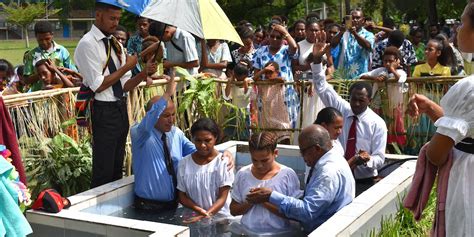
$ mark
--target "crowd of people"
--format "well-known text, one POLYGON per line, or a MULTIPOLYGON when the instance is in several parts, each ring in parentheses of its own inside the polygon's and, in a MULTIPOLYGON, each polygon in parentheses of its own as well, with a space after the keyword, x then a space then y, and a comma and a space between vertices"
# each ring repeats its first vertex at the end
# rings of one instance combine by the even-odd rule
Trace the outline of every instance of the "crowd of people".
MULTIPOLYGON (((355 9, 340 22, 310 14, 288 27, 286 17, 273 16, 267 27, 255 27, 247 21, 240 21, 235 28, 244 45, 232 44, 216 39, 201 40, 178 27, 140 17, 136 18, 137 32, 128 38, 126 30, 118 25, 122 9, 107 4, 96 3, 95 23, 78 43, 73 61, 66 49, 54 41, 52 25, 45 21, 36 22, 34 29, 38 47, 25 52, 23 65, 14 68, 7 60, 0 59, 0 88, 4 95, 75 86, 92 92, 92 117, 93 171, 91 188, 121 179, 126 139, 130 129, 135 183, 135 208, 157 212, 175 209, 179 203, 198 214, 188 222, 194 222, 213 216, 243 215, 238 230, 244 233, 284 233, 294 227, 292 221, 298 221, 306 233, 311 232, 361 193, 378 181, 378 169, 384 164, 387 142, 405 143, 404 138, 387 134, 404 134, 402 102, 408 76, 423 77, 462 75, 470 73, 463 63, 470 64, 473 56, 460 53, 458 47, 467 52, 474 51, 466 46, 469 39, 474 39, 474 4, 470 1, 459 24, 447 30, 436 24, 430 25, 428 33, 419 25, 412 25, 408 37, 391 22, 387 20, 379 27, 360 9, 355 9), (175 67, 182 67, 193 75, 200 73, 228 80, 223 96, 240 108, 248 108, 247 124, 257 124, 262 128, 277 128, 278 132, 253 132, 247 134, 252 164, 242 168, 234 175, 234 159, 229 151, 219 151, 214 148, 222 136, 221 128, 211 119, 203 118, 192 123, 190 140, 175 124, 176 108, 171 98, 176 94, 175 67), (141 83, 163 78, 168 81, 164 95, 152 98, 147 105, 145 117, 130 128, 126 102, 127 93, 141 83), (309 170, 304 190, 300 190, 300 183, 294 171, 274 160, 278 155, 277 143, 291 143, 288 131, 299 126, 304 127, 295 141, 309 170), (370 81, 382 82, 393 77, 398 83, 388 84, 387 89, 392 108, 390 113, 397 122, 389 129, 377 109, 372 110, 369 106, 377 91, 370 81), (342 98, 329 83, 338 70, 347 79, 367 79, 352 84, 349 90, 349 102, 342 98), (304 93, 300 93, 296 81, 312 81, 304 93), (309 102, 300 105, 300 96, 307 96, 309 102), (274 83, 252 85, 258 81, 269 81, 274 83), (301 107, 308 113, 301 119, 301 107)), ((432 142, 441 146, 429 145, 428 155, 433 162, 441 165, 448 150, 455 146, 460 150, 455 156, 453 172, 467 172, 472 162, 463 156, 472 156, 472 103, 466 102, 461 105, 453 97, 455 92, 449 91, 440 108, 427 98, 416 94, 409 106, 413 114, 427 113, 439 128, 432 142), (456 144, 461 141, 470 145, 459 148, 456 144)), ((471 210, 467 199, 461 204, 457 203, 466 189, 472 190, 472 186, 457 185, 450 180, 447 205, 452 209, 446 212, 446 233, 474 233, 473 225, 465 224, 462 230, 451 229, 456 224, 455 210, 471 210)), ((472 78, 468 78, 450 90, 461 90, 470 102, 473 94, 472 78)), ((472 210, 464 215, 467 224, 473 217, 472 210)))

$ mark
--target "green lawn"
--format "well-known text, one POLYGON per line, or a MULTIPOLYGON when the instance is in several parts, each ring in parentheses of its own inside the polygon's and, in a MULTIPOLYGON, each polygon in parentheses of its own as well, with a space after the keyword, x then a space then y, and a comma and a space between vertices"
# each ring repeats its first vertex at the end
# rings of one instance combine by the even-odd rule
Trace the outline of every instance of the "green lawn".
MULTIPOLYGON (((0 40, 0 58, 6 59, 10 62, 15 66, 16 65, 22 64, 22 60, 24 52, 28 50, 25 46, 25 40, 0 40)), ((56 42, 62 45, 67 48, 73 59, 75 49, 78 42, 78 39, 57 39, 56 42)), ((37 43, 35 38, 30 38, 30 49, 37 47, 37 43)))

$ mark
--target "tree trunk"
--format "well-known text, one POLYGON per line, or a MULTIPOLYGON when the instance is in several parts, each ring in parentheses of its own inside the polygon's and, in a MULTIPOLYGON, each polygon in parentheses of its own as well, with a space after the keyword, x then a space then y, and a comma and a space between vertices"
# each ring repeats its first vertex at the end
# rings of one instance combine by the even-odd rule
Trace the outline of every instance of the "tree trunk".
POLYGON ((350 4, 350 0, 345 0, 345 9, 346 15, 350 15, 351 8, 350 4))
POLYGON ((23 27, 24 36, 25 38, 26 48, 29 48, 29 43, 28 30, 27 26, 25 27, 23 27))
POLYGON ((437 6, 437 0, 428 0, 428 16, 429 24, 439 23, 438 22, 438 18, 436 4, 437 6))

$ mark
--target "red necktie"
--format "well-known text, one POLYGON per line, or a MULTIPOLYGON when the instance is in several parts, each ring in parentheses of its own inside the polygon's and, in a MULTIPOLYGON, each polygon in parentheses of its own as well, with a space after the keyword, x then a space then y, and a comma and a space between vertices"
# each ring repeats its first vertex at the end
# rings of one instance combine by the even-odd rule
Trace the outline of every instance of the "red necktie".
POLYGON ((352 116, 353 121, 349 130, 349 132, 347 140, 345 153, 344 157, 348 160, 354 156, 356 152, 356 143, 357 139, 356 136, 356 132, 357 116, 352 116))

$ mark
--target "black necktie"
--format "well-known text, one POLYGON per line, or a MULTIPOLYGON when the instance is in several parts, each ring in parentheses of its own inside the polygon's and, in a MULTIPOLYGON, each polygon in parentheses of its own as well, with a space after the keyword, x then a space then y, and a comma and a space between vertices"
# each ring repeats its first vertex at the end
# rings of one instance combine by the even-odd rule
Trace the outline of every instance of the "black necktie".
POLYGON ((164 132, 161 137, 161 139, 163 143, 164 156, 167 169, 168 172, 172 177, 174 188, 176 191, 177 185, 177 179, 173 163, 171 157, 167 142, 166 135, 164 132))
POLYGON ((304 195, 305 197, 306 189, 308 188, 308 184, 313 174, 314 169, 314 165, 313 168, 312 166, 307 177, 305 189, 303 197, 304 195))
POLYGON ((312 176, 314 170, 314 166, 312 167, 311 168, 308 175, 306 182, 306 184, 308 184, 312 176))
MULTIPOLYGON (((109 70, 109 74, 111 74, 117 70, 116 66, 112 58, 111 53, 111 48, 114 48, 114 52, 115 52, 117 57, 120 59, 121 55, 122 54, 118 54, 116 47, 111 47, 110 40, 111 39, 105 38, 102 39, 105 45, 107 54, 108 58, 108 64, 107 66, 109 70)), ((123 97, 123 90, 120 79, 115 83, 114 83, 112 87, 114 96, 118 98, 118 99, 122 99, 123 97)), ((112 44, 113 46, 113 41, 112 44)))

